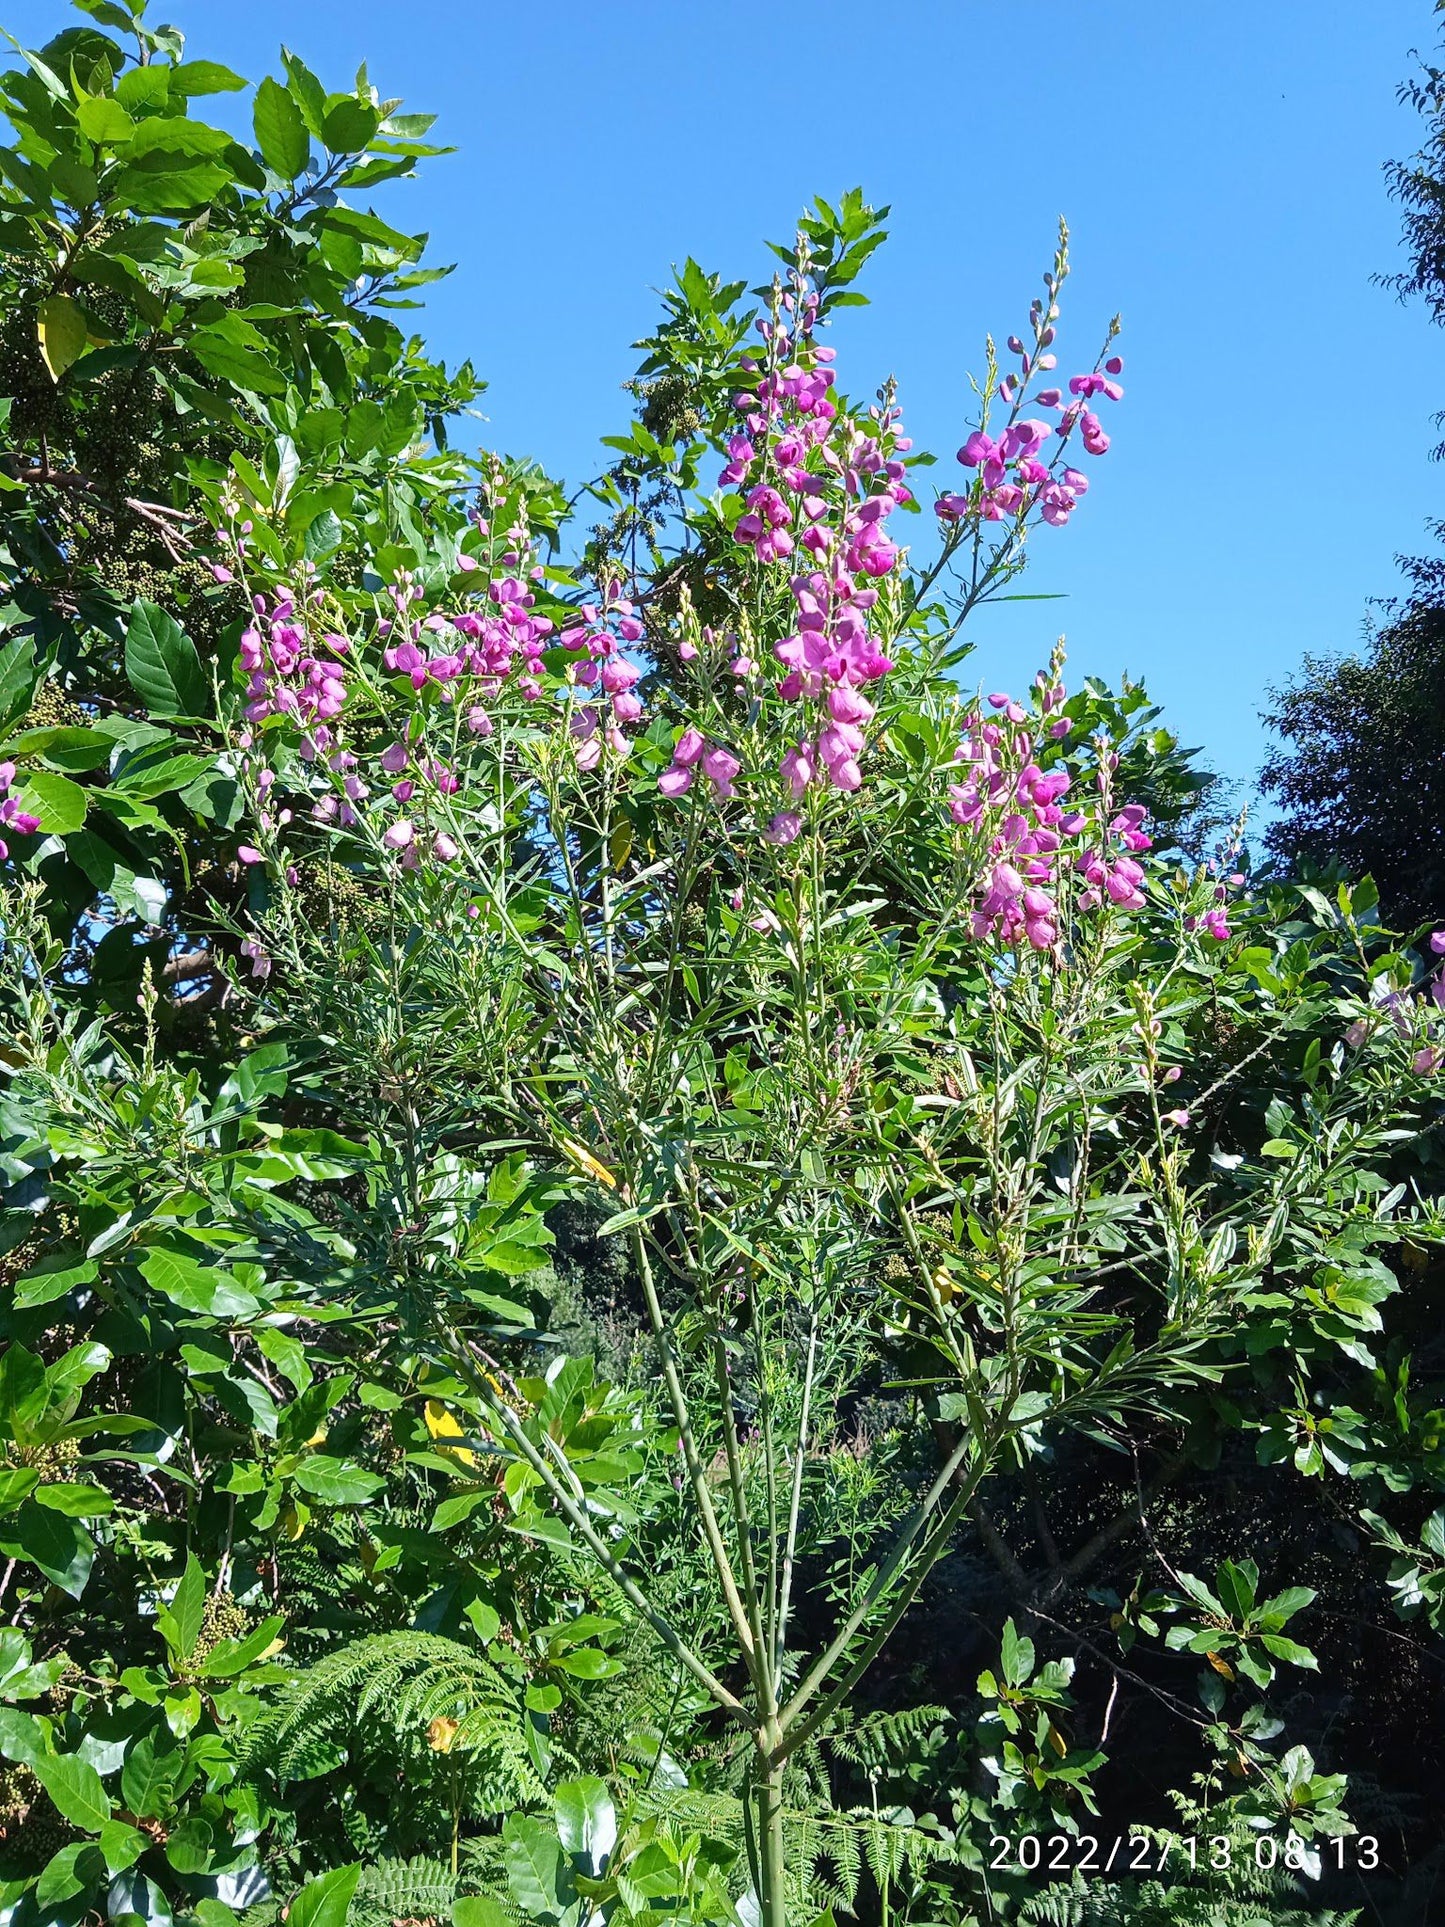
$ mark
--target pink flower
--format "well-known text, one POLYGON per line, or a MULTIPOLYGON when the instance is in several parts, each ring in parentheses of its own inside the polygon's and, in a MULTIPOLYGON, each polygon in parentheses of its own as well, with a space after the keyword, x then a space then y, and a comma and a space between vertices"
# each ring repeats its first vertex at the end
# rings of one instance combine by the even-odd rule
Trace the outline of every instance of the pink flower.
POLYGON ((673 763, 683 767, 689 767, 697 762, 703 754, 706 747, 706 740, 700 731, 692 727, 687 727, 679 738, 673 752, 673 763))
POLYGON ((1430 948, 1436 954, 1445 953, 1445 928, 1432 933, 1429 939, 1430 948))
POLYGON ((712 785, 715 800, 725 800, 731 796, 733 783, 741 769, 741 763, 737 757, 720 745, 713 745, 705 750, 701 758, 701 767, 704 775, 712 785))
POLYGON ((243 845, 238 847, 237 856, 239 861, 244 865, 253 865, 263 863, 265 858, 262 852, 252 846, 243 845))
POLYGON ((409 761, 409 752, 405 742, 398 741, 392 743, 380 756, 381 767, 390 775, 399 775, 409 761))
POLYGON ((691 768, 674 763, 661 774, 658 780, 659 791, 668 798, 679 798, 690 789, 694 779, 694 773, 691 768))
POLYGON ((435 857, 442 862, 452 862, 459 853, 459 845, 447 832, 438 832, 433 841, 432 849, 435 857))
POLYGON ((794 812, 779 812, 771 818, 763 833, 765 840, 775 845, 786 846, 796 839, 802 828, 802 816, 794 812))
POLYGON ((800 743, 797 747, 787 752, 782 759, 780 771, 783 780, 789 787, 795 800, 799 800, 814 779, 815 767, 812 745, 800 743))
POLYGON ((1362 1017, 1352 1022, 1345 1034, 1345 1041, 1351 1048, 1358 1049, 1367 1041, 1369 1034, 1369 1025, 1367 1020, 1362 1017))
POLYGON ((1191 1122, 1191 1112, 1185 1108, 1181 1108, 1164 1113, 1164 1120, 1182 1130, 1188 1128, 1191 1122))
POLYGON ((1412 1069, 1416 1074, 1425 1075, 1432 1073, 1441 1061, 1443 1052, 1436 1046, 1427 1046, 1416 1052, 1412 1060, 1412 1069))
POLYGON ((413 825, 408 819, 402 818, 390 825, 382 836, 383 847, 395 851, 403 850, 411 846, 414 836, 413 825))

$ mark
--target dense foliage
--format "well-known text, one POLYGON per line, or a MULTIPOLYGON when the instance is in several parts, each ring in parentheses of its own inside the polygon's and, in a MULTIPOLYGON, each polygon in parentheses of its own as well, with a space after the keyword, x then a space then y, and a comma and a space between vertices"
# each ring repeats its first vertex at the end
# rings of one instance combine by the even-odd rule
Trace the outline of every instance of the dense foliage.
POLYGON ((874 1920, 1423 1921, 1441 1853, 1422 1775, 1436 1776, 1445 1558, 1434 1125, 1445 1044, 1445 935, 1399 941, 1366 886, 1257 886, 1232 845, 1191 861, 1176 833, 1208 786, 1138 688, 1068 687, 1059 650, 1024 694, 966 695, 964 622, 1087 509, 1125 401, 1115 338, 1062 374, 1066 236, 1019 333, 988 350, 946 485, 932 490, 890 382, 856 399, 830 345, 884 224, 858 191, 812 207, 761 288, 683 265, 632 385, 634 412, 576 530, 559 489, 527 463, 448 442, 476 380, 440 367, 390 317, 434 271, 364 200, 427 155, 427 124, 369 86, 331 94, 294 54, 221 127, 194 109, 245 84, 112 0, 79 0, 86 19, 0 79, 13 142, 0 155, 10 399, 0 471, 4 1067, 0 1295, 0 1902, 6 1921, 509 1922, 874 1920))

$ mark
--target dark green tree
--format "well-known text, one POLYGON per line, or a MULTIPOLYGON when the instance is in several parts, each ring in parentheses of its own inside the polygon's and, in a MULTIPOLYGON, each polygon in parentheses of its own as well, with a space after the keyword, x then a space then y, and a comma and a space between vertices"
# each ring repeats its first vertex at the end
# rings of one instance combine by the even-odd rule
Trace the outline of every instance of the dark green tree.
MULTIPOLYGON (((1374 876, 1385 916, 1403 924, 1445 916, 1445 865, 1439 853, 1439 831, 1445 820, 1445 560, 1429 556, 1400 557, 1406 593, 1382 605, 1358 654, 1307 656, 1298 674, 1274 692, 1264 720, 1279 738, 1262 771, 1262 786, 1279 804, 1280 814, 1265 838, 1273 854, 1291 868, 1374 876)), ((1435 325, 1445 325, 1445 68, 1421 58, 1417 73, 1401 84, 1399 98, 1420 113, 1426 136, 1414 156, 1385 166, 1390 192, 1400 206, 1407 266, 1380 281, 1403 300, 1422 299, 1435 325)), ((1445 523, 1429 530, 1438 541, 1445 533, 1445 523)), ((1445 457, 1445 442, 1433 454, 1445 457)))

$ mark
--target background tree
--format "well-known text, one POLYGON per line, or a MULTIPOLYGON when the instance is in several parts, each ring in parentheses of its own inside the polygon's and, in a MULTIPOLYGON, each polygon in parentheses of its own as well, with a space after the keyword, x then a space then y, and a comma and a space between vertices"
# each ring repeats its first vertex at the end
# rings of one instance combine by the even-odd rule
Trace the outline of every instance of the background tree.
MULTIPOLYGON (((1445 917, 1445 867, 1439 855, 1445 808, 1445 560, 1428 557, 1401 557, 1407 592, 1382 607, 1359 654, 1309 656, 1298 675, 1272 693, 1265 721, 1283 742, 1270 753, 1261 776, 1261 787, 1278 801, 1281 813, 1265 835, 1268 848, 1285 863, 1309 871, 1374 877, 1385 916, 1403 924, 1445 917)), ((1427 137, 1414 157, 1385 167, 1390 190, 1402 208, 1407 268, 1381 280, 1404 300, 1420 298, 1435 325, 1445 324, 1445 69, 1423 60, 1418 73, 1400 85, 1399 94, 1423 119, 1427 137)), ((1445 538, 1445 522, 1430 531, 1445 538)))

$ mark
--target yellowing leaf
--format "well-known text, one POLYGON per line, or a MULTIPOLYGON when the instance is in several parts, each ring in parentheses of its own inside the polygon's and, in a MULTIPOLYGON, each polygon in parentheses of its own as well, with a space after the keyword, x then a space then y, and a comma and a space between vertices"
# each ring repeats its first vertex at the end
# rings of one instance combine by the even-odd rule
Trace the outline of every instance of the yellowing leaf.
POLYGON ((1206 1655, 1207 1662, 1222 1678, 1231 1683, 1235 1682, 1236 1674, 1231 1667, 1218 1653, 1210 1651, 1206 1655))
POLYGON ((939 1266, 932 1275, 932 1285, 942 1305, 947 1306, 959 1293, 959 1288, 946 1267, 939 1266))
POLYGON ((564 1136, 559 1139, 560 1147, 566 1155, 582 1172, 611 1189, 617 1189, 617 1179, 615 1174, 596 1158, 592 1152, 572 1138, 564 1136))
POLYGON ((79 357, 87 346, 88 326, 80 306, 68 296, 52 295, 40 303, 37 312, 37 336, 41 353, 53 381, 58 382, 66 371, 79 357))
POLYGON ((310 1508, 297 1504, 288 1504, 281 1513, 278 1523, 283 1534, 292 1541, 297 1541, 303 1535, 310 1517, 310 1508))
POLYGON ((1054 1724, 1050 1722, 1048 1726, 1048 1737, 1049 1743, 1061 1759, 1067 1755, 1067 1745, 1063 1737, 1054 1724))
POLYGON ((429 1749, 439 1753, 450 1753, 460 1724, 454 1719, 444 1716, 437 1716, 430 1721, 427 1729, 429 1749))
POLYGON ((476 1455, 463 1447, 448 1445, 443 1441, 465 1437, 464 1429, 458 1420, 439 1400, 427 1400, 424 1410, 425 1422, 429 1434, 441 1450, 464 1466, 475 1467, 477 1463, 476 1455))

